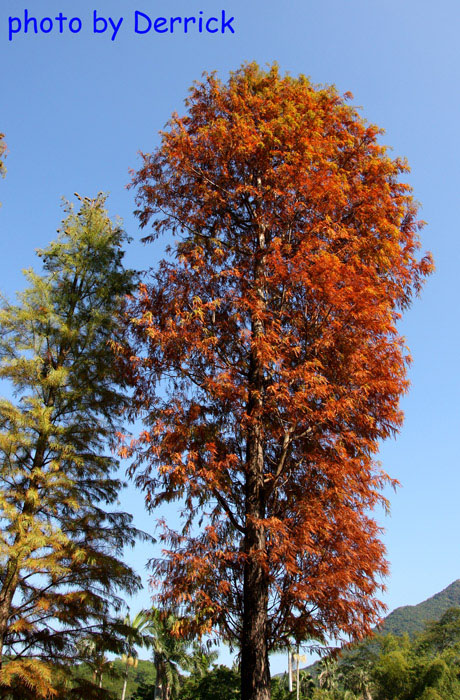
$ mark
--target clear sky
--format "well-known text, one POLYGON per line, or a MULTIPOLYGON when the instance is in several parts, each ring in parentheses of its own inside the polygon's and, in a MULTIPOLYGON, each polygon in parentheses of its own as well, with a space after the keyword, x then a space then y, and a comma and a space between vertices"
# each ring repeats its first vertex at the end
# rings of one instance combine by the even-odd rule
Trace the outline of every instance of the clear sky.
MULTIPOLYGON (((107 0, 70 2, 66 0, 2 0, 0 7, 0 131, 5 133, 8 146, 7 177, 0 184, 1 290, 10 296, 23 285, 21 269, 35 264, 34 251, 54 238, 61 218, 60 198, 108 192, 110 213, 121 216, 133 240, 126 260, 137 269, 156 264, 162 252, 162 242, 143 248, 134 212, 134 192, 126 190, 130 169, 139 166, 138 150, 151 151, 158 142, 158 133, 174 110, 181 112, 189 85, 205 71, 217 70, 223 79, 243 62, 255 60, 263 65, 277 60, 283 72, 308 74, 314 83, 334 83, 340 92, 351 91, 365 118, 386 129, 383 142, 391 146, 395 155, 406 156, 412 169, 409 179, 427 225, 422 234, 423 249, 433 251, 437 270, 400 326, 413 355, 410 394, 402 401, 407 420, 397 439, 381 447, 383 467, 403 485, 391 498, 392 516, 381 519, 391 567, 384 599, 389 609, 423 600, 459 578, 460 476, 458 465, 460 379, 458 370, 459 324, 459 246, 458 218, 460 103, 460 3, 456 0, 287 0, 283 3, 264 0, 107 0), (135 10, 153 18, 174 16, 233 17, 232 29, 212 34, 189 32, 135 34, 135 10), (93 33, 93 11, 121 23, 118 32, 93 33), (40 31, 40 20, 60 16, 81 19, 82 30, 70 32, 68 21, 55 22, 50 33, 40 31), (38 34, 24 31, 25 8, 38 22, 38 34)), ((153 519, 142 514, 142 496, 131 487, 122 498, 123 508, 135 513, 138 526, 152 530, 153 519)), ((148 552, 141 548, 129 559, 143 573, 148 552)), ((132 603, 132 611, 148 603, 147 593, 132 603)), ((284 670, 284 659, 273 659, 272 672, 284 670)), ((144 30, 148 23, 144 17, 137 28, 144 30)))

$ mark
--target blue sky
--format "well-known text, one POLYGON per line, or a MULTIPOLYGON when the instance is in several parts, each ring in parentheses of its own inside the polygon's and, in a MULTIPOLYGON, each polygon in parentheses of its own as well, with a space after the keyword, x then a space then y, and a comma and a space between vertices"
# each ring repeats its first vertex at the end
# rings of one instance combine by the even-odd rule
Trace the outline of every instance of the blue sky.
MULTIPOLYGON (((437 270, 401 325, 414 359, 410 374, 412 389, 402 403, 407 418, 398 438, 382 446, 380 457, 386 470, 403 485, 391 498, 392 516, 382 520, 391 568, 384 599, 390 609, 422 600, 459 578, 459 533, 460 529, 458 448, 460 383, 458 367, 459 325, 459 251, 458 221, 460 90, 459 0, 321 0, 287 0, 280 2, 229 0, 107 0, 70 2, 66 0, 2 0, 0 11, 0 131, 5 133, 9 150, 6 179, 0 182, 1 292, 11 295, 24 284, 20 270, 35 264, 34 251, 54 238, 61 218, 60 199, 76 192, 91 197, 101 190, 110 193, 109 212, 123 218, 126 230, 134 237, 126 260, 137 269, 155 264, 162 253, 162 242, 143 248, 134 212, 134 192, 126 190, 130 169, 139 166, 138 150, 152 151, 158 142, 158 133, 174 110, 181 112, 189 85, 205 71, 217 70, 223 78, 245 61, 255 60, 263 65, 277 60, 282 71, 308 74, 314 83, 334 83, 340 92, 351 91, 365 118, 387 130, 381 141, 391 146, 395 155, 406 156, 412 169, 409 179, 427 225, 422 234, 423 249, 433 251, 437 270), (134 11, 151 16, 220 16, 234 16, 234 33, 134 34, 134 11), (57 23, 49 34, 18 31, 9 42, 9 17, 18 17, 23 25, 25 9, 39 20, 60 14, 83 21, 80 33, 60 32, 57 23), (115 39, 91 30, 94 9, 101 16, 124 20, 115 39)), ((142 497, 131 487, 122 498, 123 508, 135 513, 139 527, 152 528, 152 518, 142 515, 142 497)), ((142 573, 148 554, 141 547, 130 559, 142 573)), ((273 659, 272 672, 284 670, 284 659, 273 659)), ((131 605, 134 610, 148 602, 147 594, 131 605)))

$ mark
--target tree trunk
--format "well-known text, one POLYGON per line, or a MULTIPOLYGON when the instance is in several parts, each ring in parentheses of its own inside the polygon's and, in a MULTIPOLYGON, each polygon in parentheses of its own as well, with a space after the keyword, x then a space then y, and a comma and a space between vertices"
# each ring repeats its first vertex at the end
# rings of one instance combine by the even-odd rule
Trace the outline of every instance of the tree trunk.
POLYGON ((296 669, 296 696, 297 700, 299 700, 300 696, 300 649, 298 644, 297 646, 297 650, 296 669))
POLYGON ((0 671, 3 665, 3 653, 5 638, 9 628, 9 623, 11 612, 12 603, 19 580, 18 563, 16 557, 9 560, 6 567, 6 572, 2 588, 0 592, 0 671))
POLYGON ((288 651, 288 692, 292 692, 293 688, 292 677, 292 656, 290 648, 288 651))
POLYGON ((125 700, 126 691, 128 679, 128 660, 127 658, 123 685, 122 691, 121 700, 125 700))
POLYGON ((253 560, 246 564, 244 573, 243 614, 243 630, 241 652, 241 700, 270 700, 270 676, 267 643, 267 622, 268 586, 261 566, 253 560))
MULTIPOLYGON (((248 396, 247 413, 253 424, 248 431, 246 458, 245 511, 245 527, 244 550, 246 557, 244 571, 243 596, 243 622, 241 652, 241 700, 270 700, 270 677, 267 642, 268 600, 268 580, 264 562, 266 551, 266 538, 265 525, 262 521, 265 517, 264 466, 263 432, 260 422, 263 406, 264 376, 263 366, 256 345, 257 339, 263 336, 264 330, 260 315, 255 313, 252 322, 252 332, 254 343, 250 355, 248 378, 248 396)), ((256 262, 254 274, 254 284, 260 311, 264 308, 263 273, 263 252, 265 248, 265 231, 260 229, 258 237, 259 256, 256 262)))
MULTIPOLYGON (((266 553, 266 538, 265 525, 260 521, 265 517, 264 470, 264 462, 263 445, 260 426, 256 425, 249 432, 247 447, 247 465, 245 507, 246 515, 244 549, 246 556, 244 571, 243 596, 243 624, 241 654, 241 700, 270 700, 270 677, 267 642, 268 588, 268 580, 263 560, 266 553)), ((258 386, 254 394, 255 399, 249 398, 248 415, 256 414, 261 400, 258 386)), ((256 385, 260 385, 260 370, 255 360, 251 372, 256 385)))
POLYGON ((154 653, 154 662, 156 674, 155 680, 154 699, 159 700, 159 699, 163 700, 163 689, 162 685, 163 681, 162 666, 161 659, 154 653))

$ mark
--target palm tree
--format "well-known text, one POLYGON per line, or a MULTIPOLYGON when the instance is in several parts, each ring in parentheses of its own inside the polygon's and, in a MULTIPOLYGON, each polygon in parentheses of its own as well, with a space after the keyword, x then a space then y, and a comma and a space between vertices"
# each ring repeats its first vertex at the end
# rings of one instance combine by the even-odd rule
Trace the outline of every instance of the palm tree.
POLYGON ((151 623, 149 630, 152 637, 153 659, 156 671, 155 694, 155 700, 174 700, 180 688, 180 670, 193 671, 197 664, 198 658, 198 647, 185 640, 173 635, 173 628, 178 619, 173 614, 163 613, 156 609, 150 613, 151 623), (190 654, 191 645, 192 649, 190 654))
POLYGON ((361 651, 358 647, 358 652, 346 658, 341 667, 343 676, 343 683, 346 688, 352 691, 359 700, 372 700, 372 692, 373 687, 372 674, 373 663, 365 646, 361 651))
POLYGON ((204 677, 211 669, 211 665, 218 659, 219 653, 216 651, 210 651, 195 641, 192 646, 192 654, 190 658, 192 667, 192 672, 195 676, 204 677))
POLYGON ((122 656, 122 661, 125 661, 125 666, 124 679, 122 691, 121 700, 125 700, 128 677, 129 666, 136 667, 138 662, 135 645, 148 646, 152 643, 152 638, 149 634, 152 628, 150 612, 141 609, 131 621, 129 614, 124 617, 123 624, 130 629, 126 635, 127 653, 122 656))
POLYGON ((299 677, 299 684, 300 696, 306 698, 311 696, 315 687, 315 683, 312 675, 304 669, 300 670, 299 677))
POLYGON ((362 667, 357 667, 351 675, 349 684, 351 689, 363 700, 372 700, 371 689, 372 683, 369 671, 362 667))
POLYGON ((104 649, 100 641, 85 636, 85 638, 81 639, 78 646, 81 654, 87 664, 93 672, 93 683, 97 684, 99 688, 102 688, 103 676, 103 672, 112 668, 112 662, 105 656, 104 649))
POLYGON ((127 653, 123 658, 126 664, 123 688, 121 700, 125 700, 129 666, 137 656, 135 645, 139 645, 152 648, 154 665, 156 671, 155 690, 154 694, 155 700, 174 700, 178 693, 180 686, 180 670, 195 672, 200 675, 204 675, 217 655, 208 653, 198 644, 180 638, 173 634, 173 628, 178 619, 173 613, 160 612, 157 608, 150 611, 144 610, 140 611, 132 621, 127 615, 123 623, 130 629, 126 635, 127 653))
POLYGON ((321 670, 318 676, 318 681, 320 688, 333 692, 337 689, 339 673, 338 672, 338 664, 336 660, 329 657, 324 657, 319 663, 321 670))

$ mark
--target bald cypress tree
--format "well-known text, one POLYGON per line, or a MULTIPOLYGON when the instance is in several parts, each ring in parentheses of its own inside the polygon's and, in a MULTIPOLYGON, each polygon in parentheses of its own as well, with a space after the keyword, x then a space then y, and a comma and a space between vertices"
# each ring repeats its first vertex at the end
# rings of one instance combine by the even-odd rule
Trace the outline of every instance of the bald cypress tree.
POLYGON ((56 667, 78 657, 81 638, 90 636, 109 649, 116 649, 120 625, 115 616, 122 603, 121 595, 141 588, 139 578, 121 559, 124 545, 132 545, 140 534, 131 524, 131 515, 114 510, 122 484, 113 474, 118 464, 111 448, 127 398, 112 352, 112 342, 120 342, 121 332, 117 318, 125 295, 132 289, 133 273, 122 267, 124 231, 107 217, 104 196, 100 194, 96 199, 81 199, 78 212, 69 205, 57 239, 38 253, 43 263, 43 275, 27 269, 27 288, 19 294, 16 305, 5 301, 0 310, 0 378, 10 384, 10 397, 0 399, 0 697, 47 697, 57 694, 56 667))
POLYGON ((164 527, 165 557, 154 564, 155 579, 162 581, 159 600, 191 615, 192 626, 205 634, 212 628, 241 647, 241 700, 270 700, 269 652, 299 642, 364 637, 378 619, 380 578, 388 572, 385 552, 371 508, 387 503, 381 489, 392 481, 374 460, 380 441, 395 434, 403 421, 398 401, 407 389, 405 345, 396 323, 433 268, 430 255, 419 257, 417 209, 408 185, 398 180, 408 168, 403 160, 390 158, 378 140, 380 128, 367 124, 334 88, 314 86, 304 77, 281 76, 276 64, 265 72, 254 63, 244 65, 224 83, 213 73, 191 87, 184 116, 173 115, 155 152, 145 155, 135 178, 140 225, 151 226, 146 242, 166 233, 176 235, 176 244, 154 274, 145 278, 131 311, 133 342, 125 351, 134 377, 133 414, 142 417, 146 428, 131 446, 137 483, 144 489, 150 509, 183 498, 182 528, 164 527))

